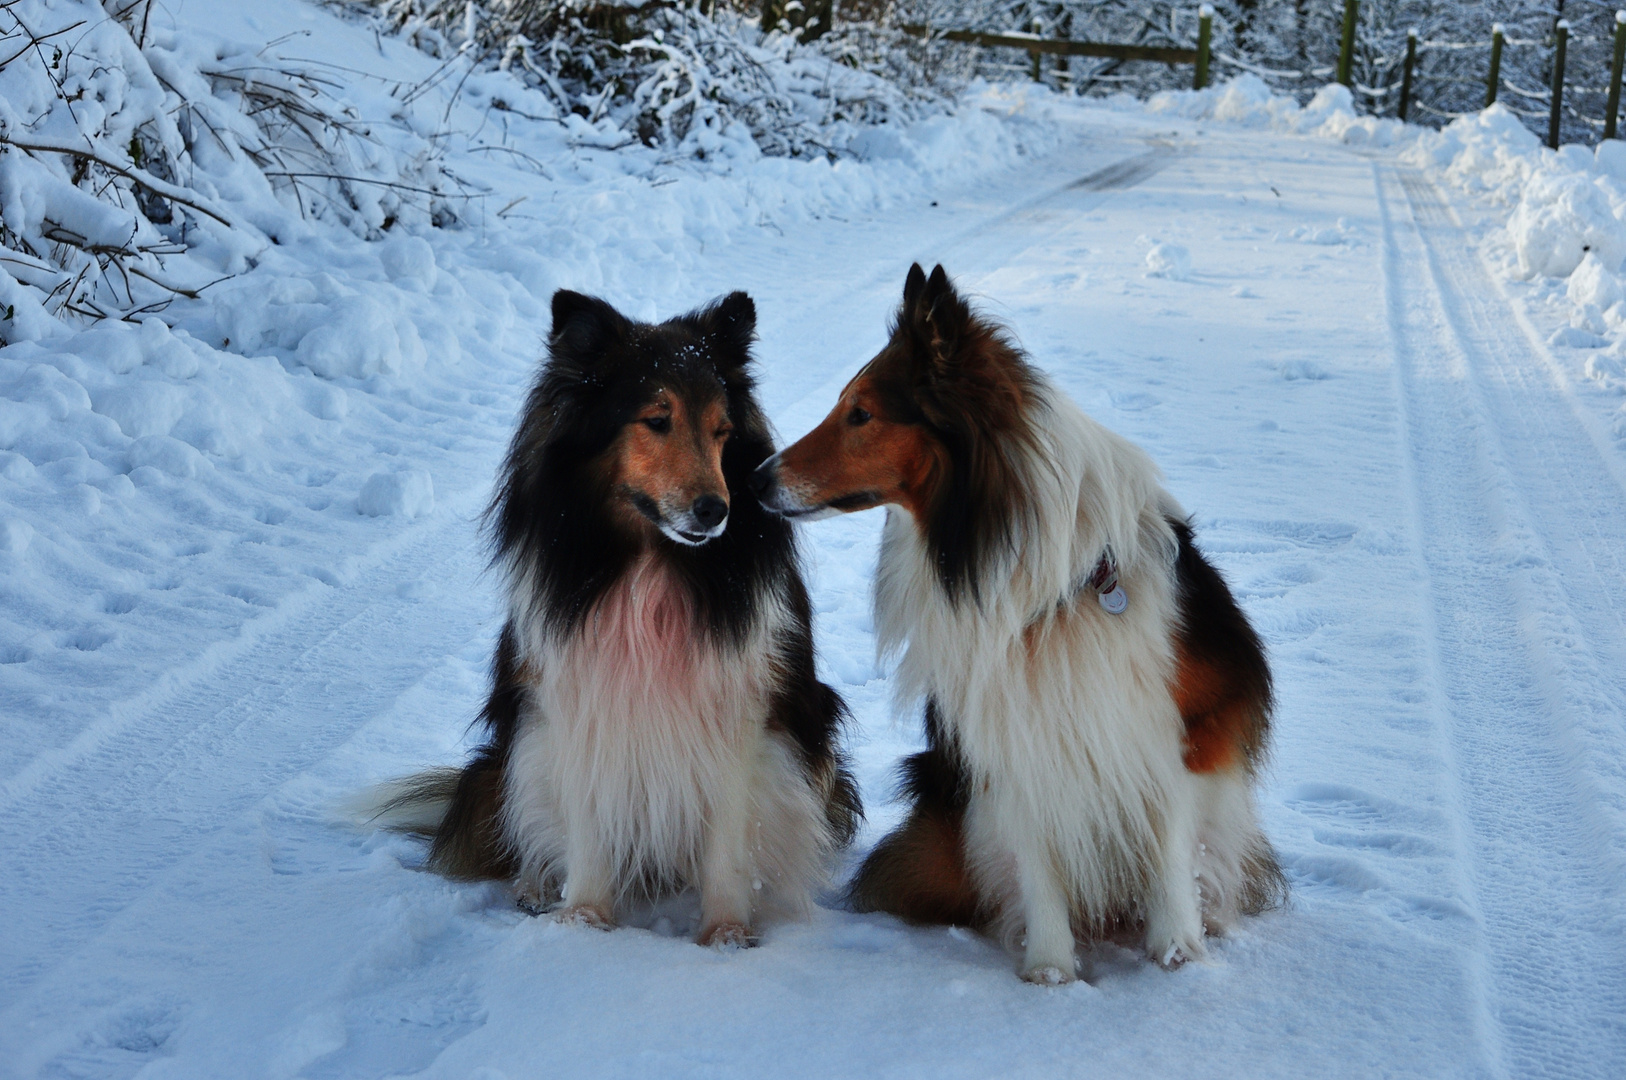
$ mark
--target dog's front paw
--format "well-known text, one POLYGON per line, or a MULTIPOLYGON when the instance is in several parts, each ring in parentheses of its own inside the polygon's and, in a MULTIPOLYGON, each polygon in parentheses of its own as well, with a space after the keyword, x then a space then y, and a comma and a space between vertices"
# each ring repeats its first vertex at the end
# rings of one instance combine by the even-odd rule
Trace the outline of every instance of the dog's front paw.
POLYGON ((1155 943, 1149 941, 1147 947, 1150 958, 1166 970, 1173 971, 1192 961, 1203 961, 1207 959, 1207 952, 1200 939, 1187 941, 1174 941, 1155 943))
POLYGON ((1061 986, 1073 982, 1076 977, 1073 973, 1053 964, 1039 964, 1024 969, 1021 974, 1021 978, 1028 983, 1044 986, 1061 986))
POLYGON ((614 928, 614 921, 606 910, 596 905, 588 904, 578 904, 561 910, 555 917, 556 921, 562 924, 589 928, 606 931, 614 928))
POLYGON ((698 939, 698 943, 703 946, 729 951, 754 947, 759 944, 759 938, 748 926, 738 923, 729 922, 716 925, 704 930, 698 939))
POLYGON ((549 909, 550 905, 540 889, 530 885, 521 885, 516 888, 515 897, 516 906, 527 914, 534 917, 542 915, 549 909))

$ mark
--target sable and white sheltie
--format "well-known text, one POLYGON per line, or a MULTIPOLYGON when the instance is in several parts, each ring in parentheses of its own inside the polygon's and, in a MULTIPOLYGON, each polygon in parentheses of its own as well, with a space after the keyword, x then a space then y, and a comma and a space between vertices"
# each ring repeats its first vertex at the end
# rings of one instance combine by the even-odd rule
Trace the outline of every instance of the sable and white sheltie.
POLYGON ((925 699, 926 748, 903 765, 910 814, 867 858, 849 890, 855 908, 890 912, 912 921, 980 925, 1013 945, 1025 936, 1022 977, 1043 984, 1075 978, 1075 936, 1142 935, 1148 955, 1166 966, 1205 956, 1204 929, 1218 932, 1239 913, 1257 913, 1285 896, 1285 881, 1257 819, 1252 786, 1266 750, 1273 687, 1262 647, 1220 576, 1193 545, 1191 528, 1145 453, 1092 420, 1025 359, 997 326, 973 313, 938 266, 929 278, 915 265, 888 345, 845 387, 835 408, 816 429, 760 466, 752 485, 767 506, 786 517, 806 519, 881 505, 888 507, 874 595, 880 649, 899 654, 898 691, 903 700, 925 699))
POLYGON ((851 839, 861 809, 837 741, 846 708, 837 693, 815 677, 809 606, 791 528, 744 492, 751 472, 774 448, 748 372, 756 318, 752 299, 738 291, 690 314, 654 326, 631 321, 601 300, 561 290, 553 298, 549 353, 512 442, 489 515, 509 608, 493 665, 492 688, 481 717, 490 737, 465 768, 432 772, 395 786, 383 820, 431 835, 430 866, 454 878, 516 878, 522 903, 537 910, 559 902, 560 918, 598 927, 613 926, 620 901, 698 889, 702 945, 751 945, 759 913, 805 913, 836 849, 851 839))

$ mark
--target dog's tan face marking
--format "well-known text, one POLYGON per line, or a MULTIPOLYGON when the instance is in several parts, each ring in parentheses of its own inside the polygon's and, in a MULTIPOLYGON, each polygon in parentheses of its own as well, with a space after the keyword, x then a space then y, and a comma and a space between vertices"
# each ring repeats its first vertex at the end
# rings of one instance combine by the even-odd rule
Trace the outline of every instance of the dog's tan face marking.
POLYGON ((720 535, 726 527, 730 497, 722 467, 722 449, 732 429, 721 394, 699 403, 662 389, 625 425, 608 452, 609 482, 627 525, 647 532, 651 527, 677 542, 694 547, 720 535))
POLYGON ((816 428, 772 459, 777 486, 770 496, 770 507, 785 515, 810 519, 887 504, 900 506, 921 519, 948 467, 947 450, 922 425, 892 417, 878 388, 876 364, 872 363, 845 387, 835 407, 816 428))

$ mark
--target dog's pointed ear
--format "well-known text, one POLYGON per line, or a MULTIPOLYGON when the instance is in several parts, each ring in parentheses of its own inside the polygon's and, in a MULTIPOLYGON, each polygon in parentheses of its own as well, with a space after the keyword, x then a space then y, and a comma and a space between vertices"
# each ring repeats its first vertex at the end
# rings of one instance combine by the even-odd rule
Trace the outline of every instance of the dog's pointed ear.
POLYGON ((755 337, 757 316, 754 300, 744 291, 734 291, 684 318, 695 332, 713 346, 714 355, 721 371, 725 372, 738 370, 750 361, 750 346, 755 337))
POLYGON ((561 288, 552 297, 552 325, 549 336, 550 354, 557 360, 562 360, 583 368, 592 366, 611 344, 624 338, 628 328, 628 321, 606 301, 561 288))
POLYGON ((921 284, 913 308, 913 327, 919 341, 926 346, 935 375, 951 374, 959 346, 971 321, 970 307, 959 296, 940 263, 921 284))
POLYGON ((926 276, 920 264, 914 262, 908 271, 903 291, 903 317, 906 321, 914 318, 914 310, 927 282, 926 276))

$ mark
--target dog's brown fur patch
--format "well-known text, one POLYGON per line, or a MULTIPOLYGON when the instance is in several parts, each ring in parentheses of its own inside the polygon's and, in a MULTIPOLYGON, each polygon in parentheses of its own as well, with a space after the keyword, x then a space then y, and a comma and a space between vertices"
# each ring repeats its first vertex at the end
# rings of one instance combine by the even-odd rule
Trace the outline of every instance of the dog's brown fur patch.
POLYGON ((868 368, 847 385, 835 408, 816 428, 783 453, 779 463, 784 476, 794 477, 800 494, 809 503, 838 503, 843 510, 858 510, 889 503, 905 506, 917 521, 923 521, 949 468, 944 448, 924 427, 890 410, 872 372, 868 368))
POLYGON ((727 505, 730 496, 722 469, 722 450, 731 428, 720 387, 714 397, 694 401, 690 395, 661 391, 623 427, 605 454, 604 466, 611 490, 617 494, 623 524, 642 534, 654 526, 638 508, 640 498, 660 508, 687 507, 706 494, 718 497, 727 505))
POLYGON ((855 886, 851 900, 859 910, 883 910, 913 923, 977 926, 981 923, 978 895, 966 864, 961 813, 951 810, 937 812, 916 808, 904 825, 884 838, 865 860, 862 876, 855 886))
POLYGON ((1175 637, 1176 671, 1171 689, 1185 725, 1184 765, 1192 772, 1203 773, 1241 767, 1254 774, 1263 764, 1273 703, 1272 683, 1262 643, 1247 621, 1222 578, 1195 547, 1189 524, 1172 522, 1179 544, 1176 566, 1181 625, 1175 637))

